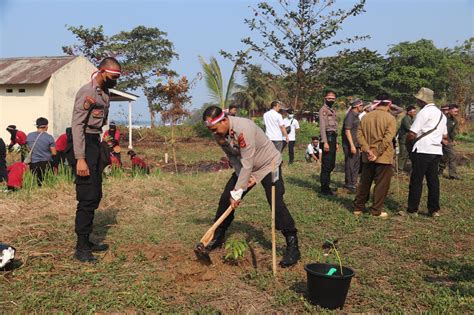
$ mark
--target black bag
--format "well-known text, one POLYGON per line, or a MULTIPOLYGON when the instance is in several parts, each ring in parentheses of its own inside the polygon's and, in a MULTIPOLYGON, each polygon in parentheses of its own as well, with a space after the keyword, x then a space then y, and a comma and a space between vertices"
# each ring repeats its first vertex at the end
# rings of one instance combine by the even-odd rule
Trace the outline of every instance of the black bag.
POLYGON ((286 131, 288 135, 291 131, 291 129, 292 123, 294 119, 292 119, 289 126, 286 127, 286 131))

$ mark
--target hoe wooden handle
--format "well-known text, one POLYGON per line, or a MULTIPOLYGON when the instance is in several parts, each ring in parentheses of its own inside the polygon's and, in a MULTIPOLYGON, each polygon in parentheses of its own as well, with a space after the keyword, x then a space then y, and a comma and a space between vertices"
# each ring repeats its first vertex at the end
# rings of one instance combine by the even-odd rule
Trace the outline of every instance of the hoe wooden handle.
POLYGON ((226 218, 231 214, 234 209, 231 205, 227 209, 203 236, 200 241, 204 246, 207 246, 213 238, 214 236, 215 231, 226 218))

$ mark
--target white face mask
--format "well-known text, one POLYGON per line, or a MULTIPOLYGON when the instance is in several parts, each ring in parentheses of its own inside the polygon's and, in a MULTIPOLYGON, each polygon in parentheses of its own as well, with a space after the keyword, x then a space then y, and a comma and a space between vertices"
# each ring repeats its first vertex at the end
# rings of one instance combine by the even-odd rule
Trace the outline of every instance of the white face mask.
POLYGON ((294 115, 295 114, 290 114, 287 116, 291 119, 293 119, 294 115))

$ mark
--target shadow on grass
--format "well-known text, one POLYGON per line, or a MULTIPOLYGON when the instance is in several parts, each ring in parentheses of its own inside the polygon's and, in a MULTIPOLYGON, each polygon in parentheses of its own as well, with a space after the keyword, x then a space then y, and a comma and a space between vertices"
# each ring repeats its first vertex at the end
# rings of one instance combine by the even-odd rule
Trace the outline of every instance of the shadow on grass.
POLYGON ((117 220, 116 218, 119 211, 118 209, 106 209, 108 210, 103 210, 95 212, 94 224, 93 235, 94 240, 99 243, 103 242, 105 240, 109 230, 111 227, 117 224, 117 220))
POLYGON ((435 260, 426 262, 427 265, 434 269, 435 274, 425 276, 424 280, 435 285, 447 287, 454 292, 466 297, 470 297, 474 296, 474 290, 470 284, 474 281, 474 265, 468 262, 446 261, 435 260))

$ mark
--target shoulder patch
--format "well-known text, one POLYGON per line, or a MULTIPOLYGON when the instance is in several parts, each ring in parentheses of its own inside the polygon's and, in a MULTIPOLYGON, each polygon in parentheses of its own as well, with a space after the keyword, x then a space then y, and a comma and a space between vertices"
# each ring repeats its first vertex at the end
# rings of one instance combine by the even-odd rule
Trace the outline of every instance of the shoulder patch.
POLYGON ((246 146, 245 137, 244 139, 244 135, 242 132, 238 137, 238 141, 240 148, 245 148, 246 146))
POLYGON ((83 105, 83 107, 85 110, 89 110, 89 109, 92 105, 96 103, 96 101, 93 97, 89 96, 86 96, 86 99, 83 105))

